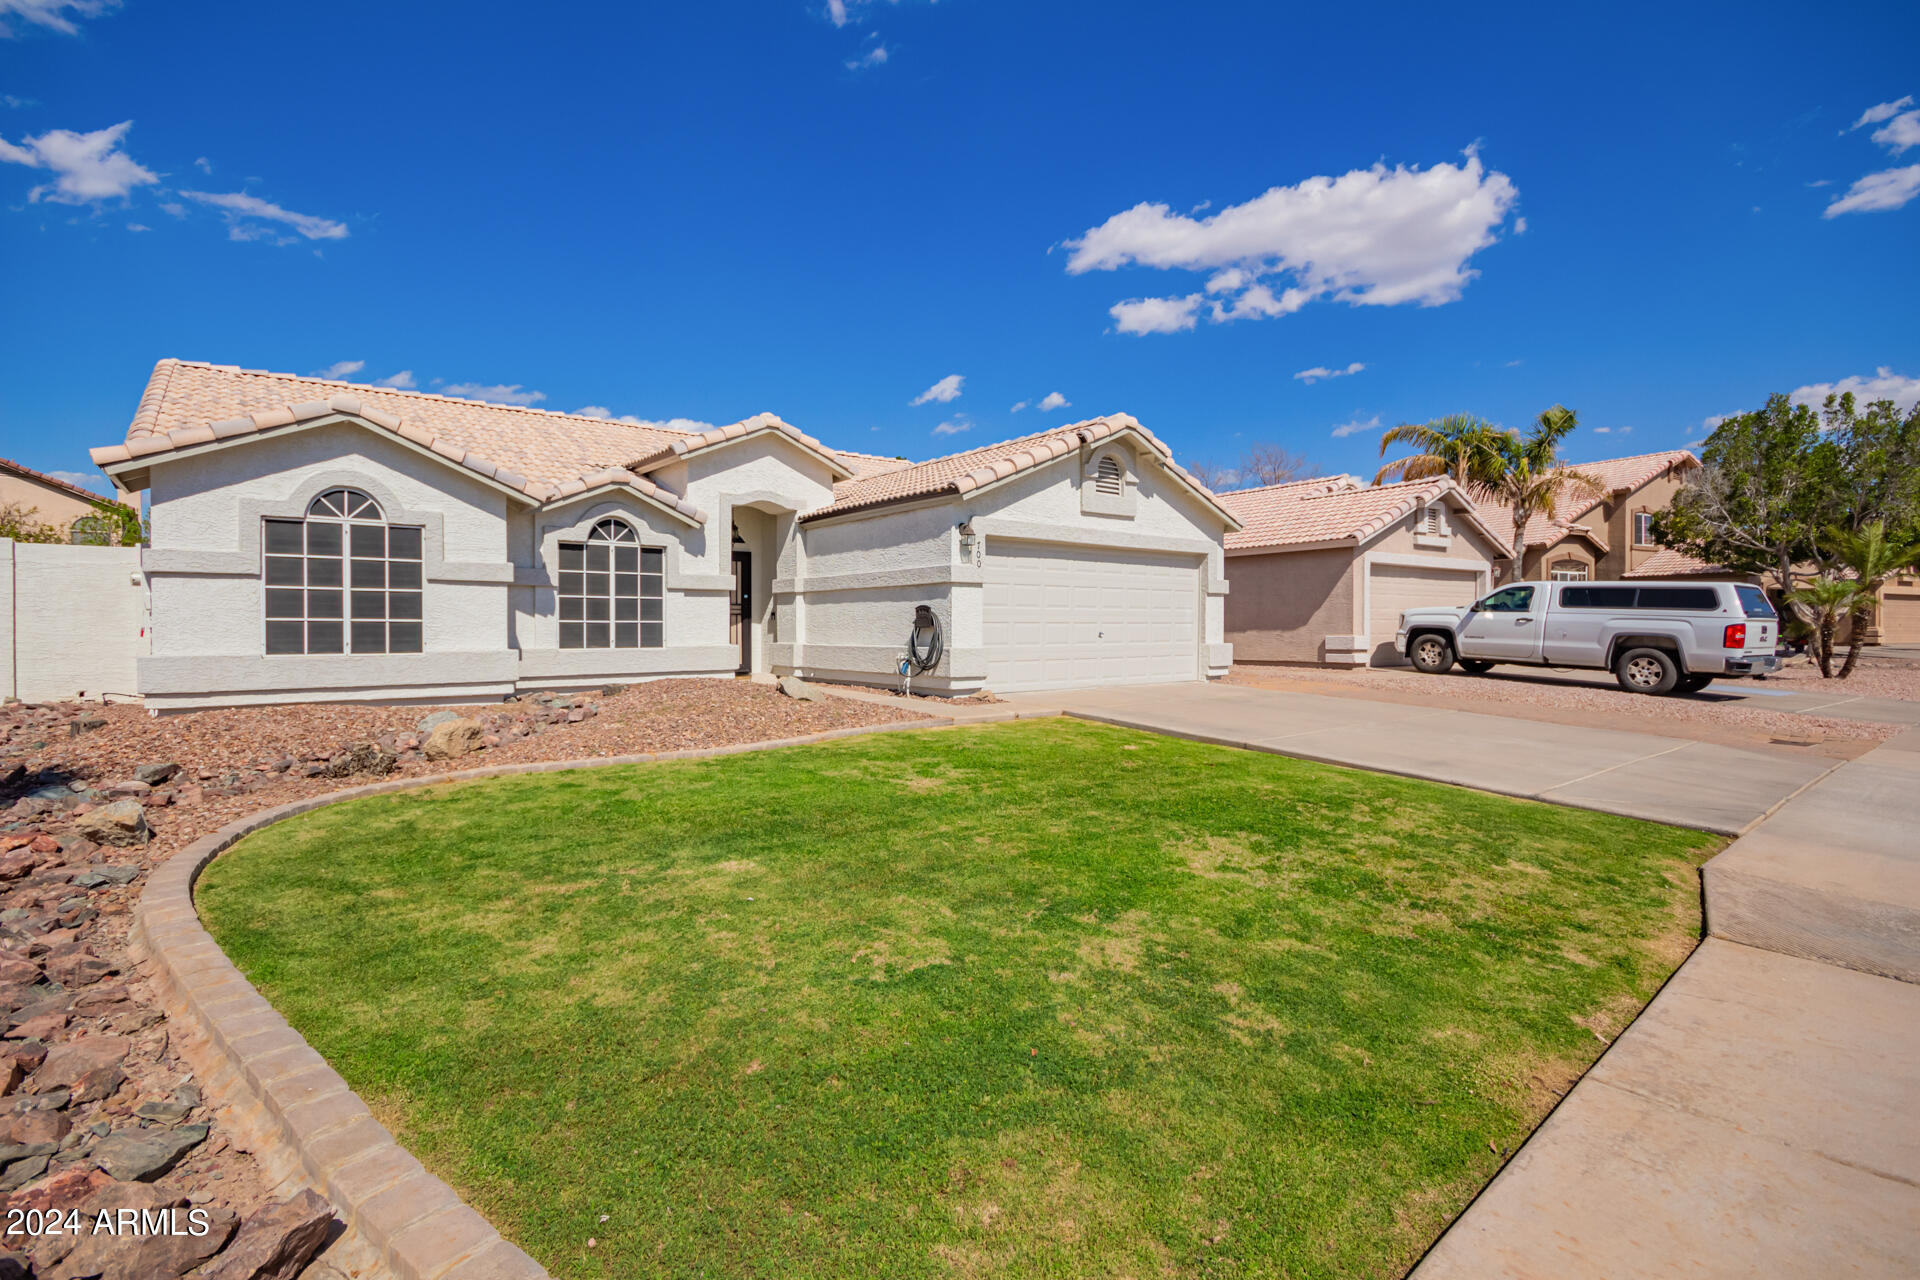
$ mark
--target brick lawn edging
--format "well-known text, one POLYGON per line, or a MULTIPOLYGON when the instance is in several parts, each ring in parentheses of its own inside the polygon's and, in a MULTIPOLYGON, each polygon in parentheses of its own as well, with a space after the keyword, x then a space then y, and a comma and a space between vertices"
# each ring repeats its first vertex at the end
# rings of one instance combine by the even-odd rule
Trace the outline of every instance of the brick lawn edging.
POLYGON ((242 838, 285 819, 345 801, 448 783, 529 774, 734 755, 885 732, 953 727, 952 719, 933 717, 725 747, 498 766, 368 784, 282 804, 244 816, 186 846, 151 872, 135 910, 128 945, 146 963, 165 1013, 187 1033, 183 1050, 205 1087, 238 1116, 263 1166, 281 1169, 283 1181, 311 1187, 327 1197, 346 1225, 346 1251, 379 1265, 398 1280, 550 1280, 547 1272, 402 1148, 346 1083, 246 979, 202 926, 193 903, 193 889, 203 868, 242 838))

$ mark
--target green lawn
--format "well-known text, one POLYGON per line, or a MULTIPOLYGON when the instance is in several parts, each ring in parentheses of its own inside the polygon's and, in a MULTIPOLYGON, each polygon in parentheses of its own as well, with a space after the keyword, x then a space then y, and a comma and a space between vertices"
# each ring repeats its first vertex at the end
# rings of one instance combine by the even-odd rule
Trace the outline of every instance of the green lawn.
POLYGON ((1394 1276, 1406 1268, 1582 1069, 1685 955, 1697 933, 1697 867, 1714 838, 1640 822, 1059 719, 974 729, 890 734, 726 758, 449 785, 336 806, 253 835, 206 870, 198 901, 219 943, 414 1152, 557 1276, 1394 1276))

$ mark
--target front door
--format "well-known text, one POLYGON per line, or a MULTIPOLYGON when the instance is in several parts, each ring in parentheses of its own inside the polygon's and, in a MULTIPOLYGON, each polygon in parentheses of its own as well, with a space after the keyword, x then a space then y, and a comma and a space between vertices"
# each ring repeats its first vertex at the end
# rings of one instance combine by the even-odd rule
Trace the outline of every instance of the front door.
POLYGON ((731 641, 738 646, 739 660, 737 674, 748 674, 751 670, 751 637, 750 626, 751 604, 751 573, 749 552, 733 551, 732 556, 732 586, 730 596, 729 633, 731 641))
POLYGON ((1501 589, 1482 599, 1462 621, 1457 648, 1461 657, 1508 661, 1537 659, 1542 631, 1538 621, 1545 609, 1545 601, 1536 599, 1539 590, 1531 585, 1518 585, 1501 589))

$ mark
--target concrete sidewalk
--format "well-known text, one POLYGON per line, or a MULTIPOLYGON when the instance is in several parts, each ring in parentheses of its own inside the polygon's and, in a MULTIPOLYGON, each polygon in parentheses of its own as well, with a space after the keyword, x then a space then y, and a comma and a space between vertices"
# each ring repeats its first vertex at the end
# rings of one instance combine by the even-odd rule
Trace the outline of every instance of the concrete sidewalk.
POLYGON ((1008 696, 1000 708, 1024 715, 1063 710, 1070 715, 1232 745, 1738 835, 1835 766, 1830 760, 1788 756, 1624 731, 1560 725, 1473 712, 1226 685, 1192 683, 1008 696))
POLYGON ((1504 1277, 1598 1280, 1608 1277, 1911 1277, 1920 1269, 1920 984, 1920 777, 1920 734, 1912 730, 1816 783, 1707 864, 1703 875, 1709 937, 1415 1269, 1415 1280, 1504 1277))

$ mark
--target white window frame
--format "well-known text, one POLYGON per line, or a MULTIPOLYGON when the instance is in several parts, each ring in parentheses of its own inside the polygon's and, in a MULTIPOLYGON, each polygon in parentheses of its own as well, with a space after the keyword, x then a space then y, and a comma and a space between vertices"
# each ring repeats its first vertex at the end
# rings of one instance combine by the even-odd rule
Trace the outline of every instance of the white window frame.
POLYGON ((1634 545, 1638 547, 1654 546, 1654 540, 1651 526, 1654 512, 1643 510, 1633 512, 1631 516, 1631 536, 1634 545), (1642 536, 1642 521, 1645 521, 1645 536, 1642 536))
POLYGON ((1586 582, 1591 580, 1590 566, 1582 562, 1571 560, 1562 560, 1549 566, 1548 577, 1550 581, 1569 582, 1586 582))
POLYGON ((345 484, 326 487, 309 501, 302 516, 261 516, 260 555, 262 654, 269 658, 424 653, 425 527, 390 521, 379 501, 360 488, 345 484), (315 527, 339 528, 339 553, 313 553, 311 531, 315 527), (298 625, 301 648, 275 650, 267 639, 274 626, 298 625), (296 554, 272 546, 272 525, 299 527, 301 548, 296 554), (355 530, 378 530, 379 556, 355 555, 355 530), (339 626, 339 647, 313 648, 313 626, 339 626), (379 648, 355 640, 355 627, 377 624, 381 631, 379 648), (339 582, 313 582, 312 564, 339 565, 339 582), (315 612, 315 597, 338 593, 339 613, 315 612), (393 555, 395 531, 410 535, 412 555, 393 555), (355 604, 378 595, 379 618, 357 613, 355 604), (412 647, 394 648, 395 624, 413 641, 412 647), (299 583, 272 581, 275 573, 285 574, 296 563, 299 583), (295 617, 285 597, 297 594, 300 606, 295 617), (392 585, 397 575, 403 585, 392 585))
POLYGON ((666 547, 647 544, 639 527, 618 515, 595 519, 581 538, 558 540, 556 547, 556 638, 559 649, 573 651, 660 649, 666 647, 664 626, 666 547), (592 551, 601 544, 606 548, 607 569, 592 570, 592 551), (632 571, 619 569, 622 551, 633 551, 632 571), (622 600, 632 599, 634 617, 620 618, 622 600), (633 578, 634 595, 623 596, 621 578, 633 578), (593 644, 595 626, 605 627, 605 644, 593 644), (606 577, 604 593, 591 590, 594 576, 606 577), (579 550, 579 568, 567 568, 570 553, 579 550), (579 628, 579 643, 567 643, 571 628, 579 628), (604 618, 593 618, 594 605, 604 604, 604 618), (622 643, 622 632, 631 626, 632 642, 622 643), (569 618, 570 605, 577 600, 579 617, 569 618), (567 591, 568 585, 578 585, 579 591, 567 591))

